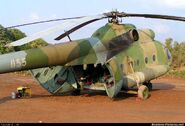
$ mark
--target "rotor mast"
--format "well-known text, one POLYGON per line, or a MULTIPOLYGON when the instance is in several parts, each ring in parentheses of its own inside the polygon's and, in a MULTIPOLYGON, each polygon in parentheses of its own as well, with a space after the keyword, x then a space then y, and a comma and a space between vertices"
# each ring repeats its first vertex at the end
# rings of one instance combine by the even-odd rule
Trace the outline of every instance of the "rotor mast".
POLYGON ((122 22, 122 18, 119 16, 119 12, 116 10, 108 13, 106 13, 104 14, 108 17, 108 21, 109 23, 118 24, 121 22, 122 22))

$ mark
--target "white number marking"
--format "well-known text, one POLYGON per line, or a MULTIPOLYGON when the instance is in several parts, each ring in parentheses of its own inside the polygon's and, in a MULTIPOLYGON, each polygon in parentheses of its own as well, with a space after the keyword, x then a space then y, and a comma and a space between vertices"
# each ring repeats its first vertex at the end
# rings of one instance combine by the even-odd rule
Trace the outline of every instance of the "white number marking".
POLYGON ((10 63, 12 69, 13 68, 18 68, 26 66, 27 62, 26 64, 26 59, 24 58, 15 58, 17 59, 12 59, 10 63))

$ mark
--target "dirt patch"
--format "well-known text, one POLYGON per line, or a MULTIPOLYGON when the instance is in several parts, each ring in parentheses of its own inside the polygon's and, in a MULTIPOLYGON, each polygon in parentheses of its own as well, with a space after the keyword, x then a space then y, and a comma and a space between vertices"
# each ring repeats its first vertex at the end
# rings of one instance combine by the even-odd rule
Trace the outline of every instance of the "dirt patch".
POLYGON ((4 74, 0 76, 0 122, 31 122, 36 123, 41 121, 44 122, 109 122, 164 122, 162 123, 171 122, 185 122, 185 96, 185 80, 172 79, 168 78, 162 78, 152 81, 154 89, 151 93, 151 97, 144 101, 137 99, 137 95, 132 95, 120 93, 117 98, 113 100, 108 97, 105 92, 97 91, 99 92, 91 92, 87 95, 88 94, 83 94, 79 96, 52 96, 33 80, 31 77, 12 74, 4 74), (15 90, 19 85, 24 86, 29 86, 32 90, 32 98, 22 99, 18 99, 12 100, 10 96, 11 92, 15 90))

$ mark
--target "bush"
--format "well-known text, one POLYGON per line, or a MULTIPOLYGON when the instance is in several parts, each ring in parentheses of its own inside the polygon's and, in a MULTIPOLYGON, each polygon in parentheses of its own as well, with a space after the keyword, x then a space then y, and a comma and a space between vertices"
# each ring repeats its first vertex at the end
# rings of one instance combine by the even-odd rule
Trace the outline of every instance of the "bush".
POLYGON ((185 70, 173 70, 169 71, 166 75, 166 76, 171 77, 179 77, 183 79, 185 79, 185 70))

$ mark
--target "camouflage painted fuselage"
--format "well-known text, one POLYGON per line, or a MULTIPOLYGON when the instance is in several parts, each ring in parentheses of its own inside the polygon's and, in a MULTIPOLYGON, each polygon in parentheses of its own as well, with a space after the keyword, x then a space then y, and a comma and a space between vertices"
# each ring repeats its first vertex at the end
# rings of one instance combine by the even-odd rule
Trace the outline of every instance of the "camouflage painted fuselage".
POLYGON ((90 89, 102 90, 106 90, 109 97, 114 97, 122 90, 126 90, 134 87, 138 85, 156 78, 166 73, 169 69, 171 62, 171 57, 169 51, 159 42, 154 40, 155 35, 153 31, 148 29, 144 30, 135 30, 135 26, 128 24, 106 24, 105 26, 99 29, 89 38, 55 45, 50 45, 45 47, 16 52, 5 54, 0 56, 0 73, 4 73, 17 71, 24 70, 30 70, 34 78, 46 89, 51 93, 54 94, 60 95, 69 91, 71 91, 78 87, 77 85, 80 84, 82 88, 83 86, 90 89), (91 84, 86 84, 89 80, 85 77, 88 77, 91 76, 91 84), (106 75, 104 74, 108 74, 109 78, 108 79, 104 79, 106 75), (86 78, 85 81, 80 78, 86 78), (92 72, 88 72, 89 69, 92 72))

